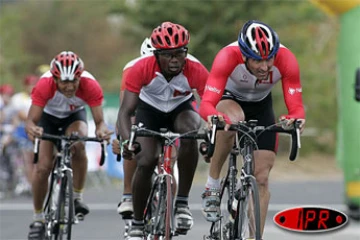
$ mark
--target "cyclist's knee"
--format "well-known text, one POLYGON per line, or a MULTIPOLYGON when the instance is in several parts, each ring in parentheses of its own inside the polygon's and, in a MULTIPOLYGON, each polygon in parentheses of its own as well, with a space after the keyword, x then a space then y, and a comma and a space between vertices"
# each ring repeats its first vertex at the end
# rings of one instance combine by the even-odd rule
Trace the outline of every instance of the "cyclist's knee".
POLYGON ((42 179, 45 178, 45 180, 49 176, 52 169, 52 167, 44 165, 38 165, 34 168, 35 174, 36 176, 42 179))
POLYGON ((269 173, 263 172, 258 173, 256 176, 255 175, 257 183, 260 189, 261 188, 268 188, 269 184, 269 173))
POLYGON ((83 157, 83 159, 86 155, 85 148, 85 143, 81 142, 78 142, 74 144, 71 149, 71 153, 75 159, 76 158, 83 157))
POLYGON ((157 163, 157 159, 141 158, 143 159, 139 159, 137 163, 137 172, 141 173, 142 174, 146 173, 151 174, 152 174, 155 167, 157 163))

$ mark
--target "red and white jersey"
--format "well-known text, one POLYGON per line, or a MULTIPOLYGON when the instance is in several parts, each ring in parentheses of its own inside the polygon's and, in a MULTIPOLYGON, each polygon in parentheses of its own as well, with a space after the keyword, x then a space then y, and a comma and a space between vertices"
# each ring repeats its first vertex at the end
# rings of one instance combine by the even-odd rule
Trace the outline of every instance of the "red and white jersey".
POLYGON ((181 73, 174 77, 168 82, 162 74, 156 60, 154 55, 140 57, 127 72, 125 76, 123 74, 123 82, 125 80, 126 90, 139 94, 139 98, 143 101, 157 109, 163 112, 170 112, 182 103, 190 99, 193 95, 192 90, 195 89, 201 98, 203 94, 207 78, 209 74, 208 71, 199 61, 192 57, 187 57, 185 65, 181 73))
POLYGON ((305 118, 305 114, 302 99, 302 90, 298 63, 295 57, 291 51, 282 45, 280 47, 274 61, 274 64, 266 80, 258 80, 246 67, 238 43, 234 42, 220 50, 213 63, 207 83, 200 108, 200 115, 205 119, 210 115, 216 115, 218 113, 215 107, 220 100, 225 89, 229 91, 242 101, 257 102, 265 98, 271 91, 275 84, 281 80, 285 102, 288 110, 289 117, 300 118, 305 118))
POLYGON ((34 88, 33 88, 31 96, 32 100, 32 104, 37 106, 44 107, 44 112, 59 118, 64 118, 84 108, 85 105, 89 105, 90 107, 101 106, 103 99, 103 93, 102 89, 99 84, 92 75, 88 71, 84 71, 81 76, 78 90, 76 92, 75 96, 69 98, 65 96, 57 90, 57 86, 49 70, 41 77, 34 88))
MULTIPOLYGON (((123 69, 121 85, 121 89, 119 90, 124 91, 126 88, 126 83, 125 79, 128 72, 135 63, 139 61, 139 60, 149 56, 153 56, 152 52, 151 54, 144 55, 134 59, 127 63, 123 69)), ((187 58, 191 60, 199 62, 199 60, 190 54, 187 54, 187 58)))

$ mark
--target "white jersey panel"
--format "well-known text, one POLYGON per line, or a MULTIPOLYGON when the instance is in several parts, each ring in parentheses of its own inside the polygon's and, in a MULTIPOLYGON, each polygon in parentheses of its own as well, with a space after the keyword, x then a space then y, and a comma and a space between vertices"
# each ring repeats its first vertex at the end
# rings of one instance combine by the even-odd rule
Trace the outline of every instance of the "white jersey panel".
POLYGON ((170 112, 182 103, 188 100, 192 97, 192 89, 191 89, 187 79, 182 72, 173 78, 170 82, 167 82, 163 75, 156 71, 156 77, 147 85, 142 87, 139 97, 141 100, 147 103, 157 109, 163 112, 170 112))

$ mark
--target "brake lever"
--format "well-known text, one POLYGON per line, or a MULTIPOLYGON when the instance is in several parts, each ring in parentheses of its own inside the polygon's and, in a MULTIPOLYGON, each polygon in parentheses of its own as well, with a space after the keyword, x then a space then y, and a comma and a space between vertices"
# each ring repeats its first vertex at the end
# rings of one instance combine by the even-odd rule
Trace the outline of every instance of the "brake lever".
POLYGON ((294 124, 296 132, 297 138, 297 144, 298 142, 297 147, 300 148, 301 148, 300 132, 300 130, 301 121, 300 120, 296 120, 294 124))

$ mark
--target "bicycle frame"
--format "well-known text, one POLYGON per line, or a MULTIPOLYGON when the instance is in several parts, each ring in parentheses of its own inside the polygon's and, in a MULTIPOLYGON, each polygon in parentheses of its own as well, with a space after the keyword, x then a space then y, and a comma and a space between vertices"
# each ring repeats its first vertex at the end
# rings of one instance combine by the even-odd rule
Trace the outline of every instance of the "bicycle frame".
POLYGON ((75 217, 75 213, 73 197, 73 173, 71 163, 71 146, 77 141, 89 141, 102 142, 102 148, 100 165, 104 164, 105 156, 105 150, 106 142, 97 138, 85 137, 81 137, 77 135, 63 136, 52 135, 44 133, 41 137, 35 139, 34 150, 34 162, 37 162, 38 156, 38 151, 40 139, 47 140, 55 140, 56 144, 55 146, 57 151, 53 169, 50 176, 50 185, 44 209, 45 209, 45 225, 46 229, 45 234, 47 239, 62 240, 65 234, 67 240, 71 240, 72 225, 78 223, 78 220, 82 220, 83 216, 79 215, 75 217))
MULTIPOLYGON (((295 160, 297 153, 297 148, 300 148, 299 128, 300 122, 296 121, 292 130, 286 129, 275 124, 268 127, 257 126, 257 121, 253 120, 246 123, 241 122, 237 124, 232 124, 230 130, 236 131, 236 135, 233 148, 230 154, 230 160, 228 170, 226 176, 222 181, 220 195, 220 200, 222 200, 224 195, 225 189, 227 189, 227 211, 230 215, 229 219, 225 219, 226 223, 222 228, 223 215, 218 222, 212 223, 209 236, 204 236, 204 239, 218 240, 222 239, 226 240, 235 239, 240 240, 249 238, 253 238, 257 240, 261 240, 260 217, 260 212, 259 195, 256 182, 254 175, 255 164, 254 159, 254 152, 257 148, 256 139, 263 131, 283 132, 291 134, 292 138, 292 146, 289 160, 295 160), (249 213, 248 207, 250 202, 246 199, 250 198, 253 209, 254 226, 247 230, 249 235, 244 236, 244 229, 248 228, 249 223, 246 215, 249 213), (238 171, 236 165, 237 156, 241 153, 243 161, 239 178, 237 178, 238 171), (241 139, 243 140, 244 146, 239 152, 241 139), (240 132, 242 135, 239 141, 240 132), (256 133, 261 130, 260 134, 256 133)), ((213 137, 216 131, 217 118, 213 118, 213 132, 211 144, 214 144, 208 149, 214 149, 215 142, 213 137)), ((214 152, 210 152, 210 157, 214 152)))
POLYGON ((173 208, 174 190, 173 186, 175 182, 173 175, 172 153, 176 139, 186 138, 189 139, 207 139, 207 134, 198 134, 197 131, 193 131, 182 134, 170 132, 166 129, 162 129, 158 132, 133 125, 131 129, 131 133, 129 143, 129 149, 132 149, 133 142, 136 136, 149 137, 156 137, 160 139, 161 145, 161 152, 159 156, 158 174, 155 176, 144 213, 145 230, 146 234, 146 239, 170 239, 177 234, 174 224, 174 213, 173 208))

